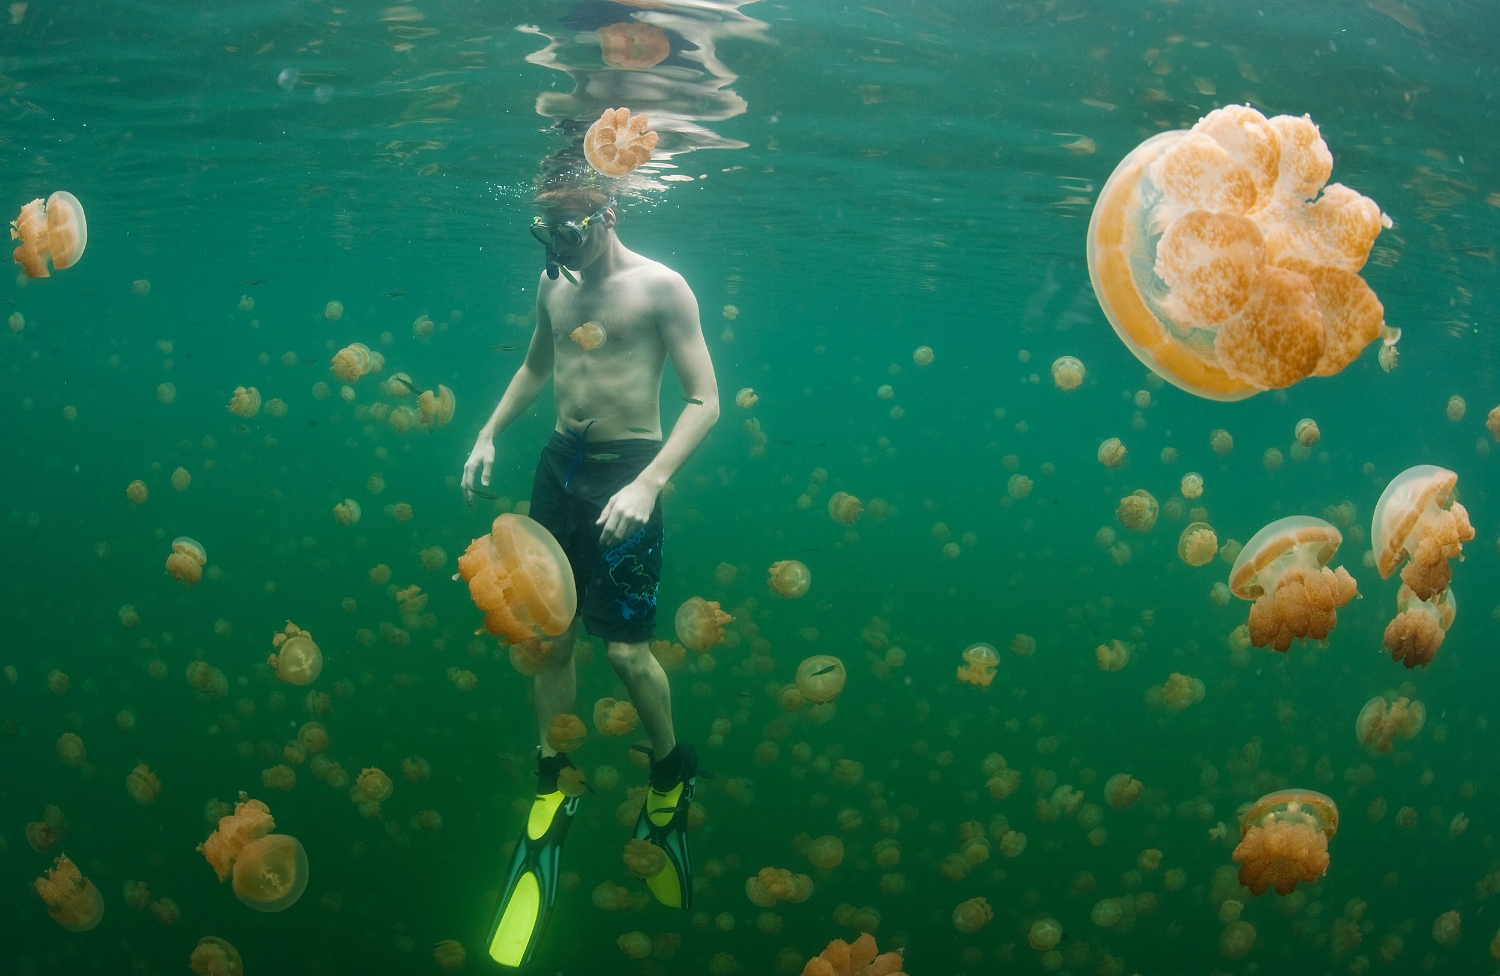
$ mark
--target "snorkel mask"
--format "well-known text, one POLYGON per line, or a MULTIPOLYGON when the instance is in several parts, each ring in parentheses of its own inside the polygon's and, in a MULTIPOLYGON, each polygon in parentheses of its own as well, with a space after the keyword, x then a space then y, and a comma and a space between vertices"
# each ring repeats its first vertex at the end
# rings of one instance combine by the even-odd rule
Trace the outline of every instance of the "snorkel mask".
POLYGON ((560 272, 570 283, 578 284, 577 280, 559 260, 555 248, 560 244, 565 247, 576 248, 584 241, 591 227, 602 219, 612 203, 579 220, 571 220, 554 223, 539 216, 535 217, 530 228, 531 234, 546 248, 546 272, 550 280, 556 280, 560 272))

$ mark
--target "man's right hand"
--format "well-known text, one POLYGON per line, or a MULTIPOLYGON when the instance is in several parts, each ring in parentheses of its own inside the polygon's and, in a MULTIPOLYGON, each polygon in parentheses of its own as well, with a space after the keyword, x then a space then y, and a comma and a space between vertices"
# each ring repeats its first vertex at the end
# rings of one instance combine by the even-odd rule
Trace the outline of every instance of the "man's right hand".
POLYGON ((495 457, 494 436, 482 431, 464 466, 464 471, 461 483, 466 503, 472 505, 473 493, 477 477, 479 485, 488 487, 495 457))

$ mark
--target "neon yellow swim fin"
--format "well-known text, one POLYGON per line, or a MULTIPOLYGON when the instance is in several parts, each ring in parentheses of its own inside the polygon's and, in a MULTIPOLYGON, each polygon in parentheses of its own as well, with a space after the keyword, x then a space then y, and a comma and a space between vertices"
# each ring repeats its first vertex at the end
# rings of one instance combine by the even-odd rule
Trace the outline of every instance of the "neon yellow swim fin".
POLYGON ((645 882, 660 903, 668 907, 691 909, 693 893, 692 872, 687 835, 687 822, 698 770, 696 753, 691 745, 679 744, 681 769, 676 782, 667 792, 659 792, 653 785, 648 792, 634 831, 634 839, 645 839, 664 851, 669 867, 645 882))
POLYGON ((563 842, 579 803, 579 797, 565 797, 560 790, 537 795, 520 838, 511 859, 506 881, 487 940, 488 954, 500 965, 516 968, 530 961, 540 942, 556 900, 563 842))

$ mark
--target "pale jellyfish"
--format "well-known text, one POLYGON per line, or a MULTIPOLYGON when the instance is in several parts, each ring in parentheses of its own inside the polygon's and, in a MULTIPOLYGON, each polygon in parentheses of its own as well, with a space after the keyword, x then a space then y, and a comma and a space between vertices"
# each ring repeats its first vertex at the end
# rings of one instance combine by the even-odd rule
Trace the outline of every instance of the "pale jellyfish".
POLYGON ((604 176, 615 177, 624 176, 649 160, 658 138, 657 133, 648 130, 648 117, 643 113, 632 116, 628 108, 608 108, 587 130, 584 141, 584 153, 589 165, 604 176))
POLYGON ((783 597, 798 598, 806 594, 810 586, 810 572, 804 563, 796 560, 783 560, 772 564, 769 570, 768 586, 783 597))
POLYGON ((1085 366, 1077 358, 1070 356, 1063 356, 1054 361, 1051 367, 1051 375, 1057 388, 1065 392, 1070 392, 1077 389, 1084 381, 1086 374, 1085 366))
POLYGON ((1311 448, 1319 441, 1321 433, 1316 421, 1310 418, 1304 418, 1295 425, 1294 435, 1296 440, 1303 448, 1311 448))
POLYGON ((1101 443, 1097 451, 1097 458, 1100 464, 1111 469, 1121 467, 1127 455, 1127 449, 1120 439, 1112 437, 1101 443))
POLYGON ((229 412, 247 418, 255 416, 260 410, 262 403, 261 395, 256 387, 250 387, 238 386, 234 391, 228 407, 229 412))
POLYGON ((717 601, 707 601, 695 596, 684 602, 679 608, 675 617, 675 628, 679 639, 684 646, 695 651, 704 652, 724 639, 723 625, 733 620, 732 616, 722 611, 717 601))
POLYGON ((801 662, 796 673, 796 686, 804 699, 815 704, 821 704, 833 701, 843 689, 847 675, 842 661, 830 655, 814 655, 801 662))
POLYGON ((757 403, 759 399, 753 388, 747 387, 742 389, 736 394, 735 399, 736 405, 744 409, 749 409, 757 403))
POLYGON ((97 926, 104 912, 103 899, 92 881, 82 875, 74 863, 65 854, 57 857, 46 875, 35 880, 34 889, 47 905, 48 914, 64 928, 73 932, 86 932, 97 926))
POLYGON ((998 653, 991 645, 981 642, 968 645, 961 654, 965 662, 957 668, 957 680, 981 687, 989 687, 993 680, 999 661, 998 653))
POLYGON ((1419 600, 1410 587, 1403 583, 1397 597, 1398 615, 1386 626, 1383 642, 1394 660, 1409 669, 1429 664, 1443 644, 1446 634, 1456 616, 1456 598, 1451 589, 1445 589, 1429 600, 1419 600))
POLYGON ((68 191, 56 191, 44 201, 39 197, 24 205, 18 215, 11 223, 11 238, 22 242, 14 249, 13 256, 28 278, 49 278, 48 263, 56 270, 64 270, 77 263, 86 248, 88 237, 86 218, 81 203, 68 191))
POLYGON ((1294 639, 1325 639, 1337 622, 1337 610, 1358 595, 1356 583, 1342 566, 1330 571, 1326 565, 1342 543, 1342 534, 1328 522, 1309 516, 1289 516, 1266 525, 1243 547, 1231 570, 1229 588, 1238 598, 1254 601, 1249 620, 1250 638, 1255 647, 1270 645, 1277 651, 1287 651, 1294 639))
POLYGON ((1116 513, 1118 519, 1126 528, 1139 532, 1149 531, 1154 525, 1158 517, 1159 507, 1156 499, 1144 489, 1138 489, 1130 495, 1121 498, 1116 513))
POLYGON ((913 353, 913 362, 920 367, 924 367, 930 365, 934 360, 934 351, 929 347, 924 345, 917 348, 913 353))
POLYGON ((1218 553, 1218 540, 1213 528, 1204 522, 1193 522, 1185 528, 1179 539, 1178 548, 1179 558, 1189 566, 1200 567, 1209 564, 1218 553))
POLYGON ((1355 730, 1357 738, 1361 744, 1385 753, 1392 752, 1392 739, 1410 740, 1419 732, 1425 723, 1426 709, 1422 702, 1399 697, 1393 702, 1387 702, 1385 698, 1377 696, 1371 699, 1361 710, 1356 720, 1355 730))
POLYGON ((267 662, 273 670, 277 679, 298 686, 309 684, 317 678, 323 668, 323 658, 320 648, 312 639, 309 632, 301 630, 289 621, 284 631, 273 636, 273 646, 278 650, 267 658, 267 662))
POLYGON ((269 913, 280 912, 292 906, 305 891, 309 874, 306 852, 298 840, 286 834, 270 834, 245 845, 234 862, 233 873, 233 891, 241 902, 254 910, 269 913))
POLYGON ((1458 477, 1454 472, 1432 465, 1420 465, 1401 472, 1388 484, 1377 503, 1371 527, 1370 542, 1376 557, 1376 567, 1382 578, 1389 578, 1401 562, 1411 557, 1400 576, 1420 600, 1429 600, 1448 587, 1451 577, 1450 558, 1462 559, 1462 543, 1474 539, 1475 533, 1465 508, 1452 497, 1458 477))

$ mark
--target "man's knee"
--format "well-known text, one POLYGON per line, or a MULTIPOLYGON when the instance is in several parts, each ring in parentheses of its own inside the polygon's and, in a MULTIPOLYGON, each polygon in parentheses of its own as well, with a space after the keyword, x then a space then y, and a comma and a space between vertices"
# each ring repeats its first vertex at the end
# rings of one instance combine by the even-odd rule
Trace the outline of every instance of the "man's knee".
POLYGON ((645 659, 650 657, 649 646, 648 642, 628 643, 610 641, 607 645, 607 655, 612 666, 617 670, 631 670, 640 666, 645 663, 645 659))

